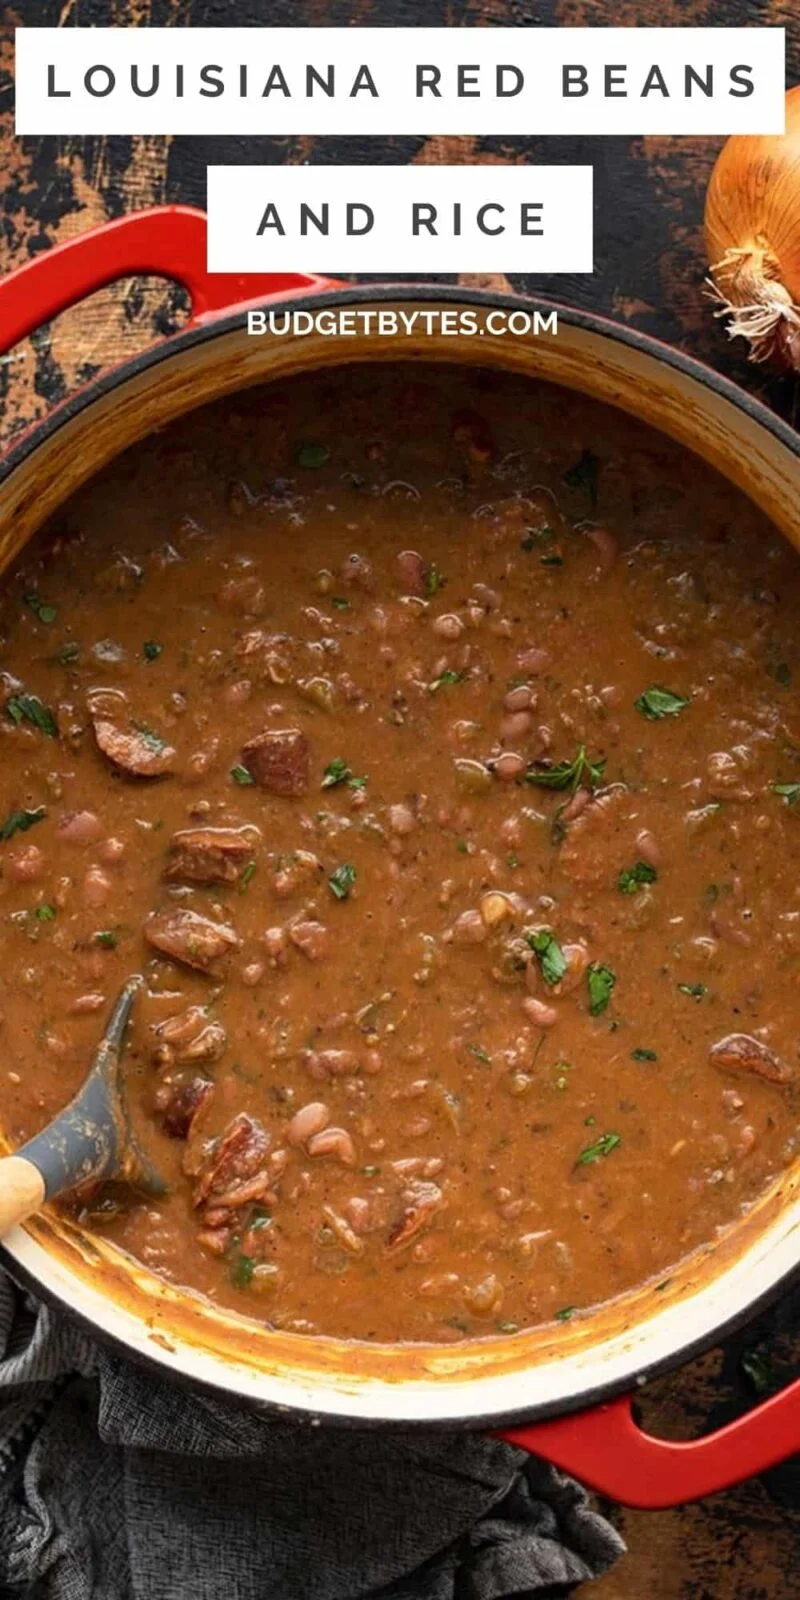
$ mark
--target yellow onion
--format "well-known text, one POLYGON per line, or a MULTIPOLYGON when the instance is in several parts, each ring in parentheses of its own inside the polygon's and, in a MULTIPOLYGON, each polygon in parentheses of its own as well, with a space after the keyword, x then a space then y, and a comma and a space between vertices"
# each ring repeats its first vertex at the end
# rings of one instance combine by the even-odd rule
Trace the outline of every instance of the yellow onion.
POLYGON ((748 340, 750 360, 761 363, 772 359, 795 371, 800 370, 800 85, 786 94, 786 130, 782 136, 735 135, 726 142, 713 169, 706 200, 705 230, 712 289, 719 316, 727 319, 728 335, 748 340))

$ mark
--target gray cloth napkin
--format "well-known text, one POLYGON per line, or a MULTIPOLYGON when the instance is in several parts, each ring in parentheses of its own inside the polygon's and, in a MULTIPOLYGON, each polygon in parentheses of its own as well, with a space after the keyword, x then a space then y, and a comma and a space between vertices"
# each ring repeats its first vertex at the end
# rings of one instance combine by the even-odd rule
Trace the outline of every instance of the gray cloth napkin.
POLYGON ((584 1490, 551 1467, 487 1436, 426 1431, 336 1430, 259 1413, 182 1388, 93 1344, 78 1328, 22 1294, 0 1271, 0 1596, 30 1600, 497 1600, 560 1596, 609 1568, 625 1549, 614 1529, 590 1507, 584 1490))

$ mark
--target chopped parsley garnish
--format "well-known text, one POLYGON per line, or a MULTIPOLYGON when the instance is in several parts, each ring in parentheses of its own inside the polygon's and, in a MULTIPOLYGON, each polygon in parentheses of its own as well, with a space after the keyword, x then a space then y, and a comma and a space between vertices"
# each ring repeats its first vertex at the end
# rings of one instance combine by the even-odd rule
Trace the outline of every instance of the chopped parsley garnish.
POLYGON ((324 465, 330 457, 330 451, 325 445, 314 443, 303 443, 295 453, 295 460, 298 465, 304 468, 317 469, 324 465))
POLYGON ((594 1143, 583 1150, 577 1158, 576 1165, 580 1166, 594 1163, 609 1156, 621 1143, 621 1136, 614 1132, 608 1132, 600 1136, 594 1143))
POLYGON ((554 553, 540 555, 540 564, 553 567, 561 567, 563 564, 563 558, 560 554, 554 553))
POLYGON ((236 783, 242 786, 253 785, 255 781, 247 768, 240 764, 236 764, 230 770, 231 776, 236 783))
POLYGON ((519 1325, 511 1321, 502 1321, 497 1323, 497 1330, 503 1334, 513 1334, 519 1331, 519 1325))
POLYGON ((447 669, 439 677, 431 682, 428 687, 431 693, 436 692, 440 687, 459 683, 463 681, 465 676, 465 672, 447 669))
POLYGON ((344 900, 348 898, 357 875, 355 867, 349 863, 344 863, 335 869, 333 873, 329 876, 328 881, 331 891, 338 900, 344 900))
POLYGON ((605 767, 605 757, 593 762, 588 758, 585 745, 581 745, 572 760, 566 760, 557 764, 548 764, 541 761, 533 763, 528 769, 525 775, 525 782, 539 787, 561 790, 570 787, 575 791, 584 780, 591 789, 603 778, 605 767))
POLYGON ((688 983, 679 983, 677 986, 680 992, 694 999, 699 1000, 707 993, 707 989, 705 985, 701 983, 690 984, 688 983))
POLYGON ((245 891, 255 875, 256 868, 256 864, 255 860, 251 860, 246 865, 242 873, 240 881, 240 889, 245 891))
POLYGON ((43 805, 35 809, 12 811, 0 828, 0 840, 6 841, 13 837, 16 832, 25 832, 45 817, 46 809, 43 805))
POLYGON ((634 702, 636 709, 649 720, 660 720, 668 716, 677 716, 689 703, 689 699, 657 686, 651 686, 640 695, 634 702))
POLYGON ((571 1305, 557 1309, 554 1315, 557 1322, 568 1322, 574 1314, 577 1308, 571 1305))
POLYGON ((459 839, 457 842, 457 850, 461 853, 466 855, 469 854, 469 844, 467 840, 463 839, 459 839))
POLYGON ((321 787, 323 789, 334 787, 345 782, 350 775, 350 770, 346 761, 342 758, 336 758, 325 767, 321 787))
POLYGON ((446 580, 434 562, 427 569, 424 580, 425 592, 430 599, 443 587, 446 580))
POLYGON ((773 783, 771 787, 774 793, 783 798, 785 804, 791 807, 797 806, 800 795, 800 783, 785 783, 781 784, 773 783))
POLYGON ((331 597, 331 605, 336 609, 342 611, 350 609, 350 604, 349 600, 343 597, 331 597))
POLYGON ((620 871, 617 882, 618 889, 625 894, 634 894, 640 886, 651 884, 657 880, 657 870, 649 864, 642 861, 637 861, 632 868, 620 871))
POLYGON ((345 784, 352 789, 361 789, 365 787, 367 782, 366 777, 354 776, 346 761, 342 758, 335 758, 324 770, 321 788, 326 789, 345 784))
POLYGON ((232 1259, 230 1267, 230 1281, 234 1287, 242 1289, 248 1287, 252 1281, 255 1265, 255 1259, 239 1251, 232 1259))
POLYGON ((107 949, 115 949, 118 943, 117 936, 112 930, 101 930, 94 933, 91 940, 94 944, 107 949))
POLYGON ((54 920, 56 915, 56 908, 51 904, 42 904, 35 908, 35 916, 38 921, 45 922, 54 920))
POLYGON ((42 602, 37 593, 33 592, 23 595, 24 602, 33 612, 42 623, 49 625, 55 622, 58 614, 56 606, 42 602))
POLYGON ((491 1065, 491 1056, 481 1047, 474 1044, 469 1044, 467 1048, 470 1054, 480 1063, 487 1066, 491 1065))
POLYGON ((576 462, 563 474, 563 480, 567 487, 576 491, 584 491, 588 493, 593 505, 597 504, 598 475, 600 464, 600 459, 591 449, 584 449, 576 462))
POLYGON ((164 647, 161 643, 153 640, 148 640, 143 643, 142 649, 142 653, 146 661, 151 662, 155 660, 162 654, 164 647))
POLYGON ((30 722, 49 737, 56 738, 58 730, 54 715, 50 709, 44 705, 38 697, 26 694, 20 694, 10 698, 6 703, 6 709, 13 722, 18 725, 24 721, 30 722))
POLYGON ((562 950, 551 930, 540 929, 538 930, 525 931, 524 936, 526 942, 536 955, 543 979, 549 985, 555 985, 562 979, 567 970, 567 962, 562 950))
POLYGON ((656 1052, 651 1049, 645 1048, 636 1048, 631 1052, 632 1060, 640 1062, 655 1062, 658 1058, 656 1052))
POLYGON ((597 1016, 605 1011, 610 1001, 616 982, 616 976, 612 970, 606 966, 592 963, 589 967, 587 973, 587 980, 590 1003, 589 1007, 590 1015, 597 1016))

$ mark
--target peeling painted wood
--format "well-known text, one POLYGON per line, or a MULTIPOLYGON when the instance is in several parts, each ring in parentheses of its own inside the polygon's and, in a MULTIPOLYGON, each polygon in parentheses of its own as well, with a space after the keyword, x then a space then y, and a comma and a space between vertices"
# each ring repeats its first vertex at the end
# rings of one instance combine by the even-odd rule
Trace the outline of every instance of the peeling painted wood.
MULTIPOLYGON (((508 162, 592 162, 596 175, 596 270, 592 276, 512 277, 512 287, 594 309, 682 347, 729 374, 794 421, 797 395, 795 382, 747 365, 742 347, 730 346, 703 299, 702 209, 705 189, 720 141, 686 138, 549 139, 433 139, 193 138, 13 139, 13 27, 17 24, 52 26, 119 24, 188 26, 239 23, 331 25, 414 25, 423 19, 409 0, 275 0, 110 0, 19 0, 0 9, 0 267, 4 271, 50 245, 130 210, 169 200, 203 206, 208 162, 508 162)), ((786 1600, 796 1593, 800 1559, 800 1458, 755 1481, 693 1508, 658 1515, 609 1508, 629 1543, 630 1555, 613 1573, 586 1591, 600 1600, 786 1600)), ((159 281, 139 280, 116 285, 58 319, 0 363, 0 436, 6 439, 109 361, 132 353, 175 326, 181 296, 159 281)), ((614 0, 431 0, 423 11, 426 25, 774 25, 787 27, 790 83, 800 79, 800 7, 793 0, 614 0)), ((723 1347, 644 1391, 641 1410, 651 1430, 686 1437, 728 1419, 753 1401, 740 1366, 742 1351, 752 1346, 769 1350, 779 1381, 800 1372, 800 1293, 793 1294, 723 1347)))

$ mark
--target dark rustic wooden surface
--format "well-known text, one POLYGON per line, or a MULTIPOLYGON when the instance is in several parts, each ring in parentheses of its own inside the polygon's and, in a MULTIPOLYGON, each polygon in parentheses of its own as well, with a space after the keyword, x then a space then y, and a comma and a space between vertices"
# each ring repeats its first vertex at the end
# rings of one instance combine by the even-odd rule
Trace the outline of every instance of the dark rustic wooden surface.
MULTIPOLYGON (((272 138, 203 140, 136 137, 16 141, 13 135, 13 26, 18 25, 358 24, 365 25, 786 25, 790 83, 800 80, 800 0, 463 0, 425 0, 304 0, 18 0, 15 6, 0 6, 0 265, 4 271, 59 240, 132 209, 172 199, 203 205, 207 162, 527 162, 541 160, 592 162, 596 175, 596 269, 591 277, 512 278, 514 288, 535 290, 613 316, 701 356, 758 393, 790 421, 795 421, 796 384, 746 364, 742 349, 729 345, 703 299, 702 203, 718 141, 691 138, 533 139, 527 141, 407 138, 395 140, 272 138)), ((612 1574, 585 1592, 600 1600, 793 1600, 800 1588, 800 1462, 800 1457, 760 1479, 681 1511, 649 1514, 607 1508, 629 1543, 630 1553, 612 1574)), ((136 281, 102 292, 24 345, 0 366, 0 444, 109 360, 136 349, 170 328, 181 315, 180 298, 156 282, 136 281)), ((753 1387, 741 1359, 754 1349, 770 1359, 775 1385, 800 1371, 800 1293, 795 1293, 739 1336, 673 1377, 654 1383, 642 1399, 642 1413, 652 1430, 687 1438, 722 1422, 753 1403, 753 1387)))

